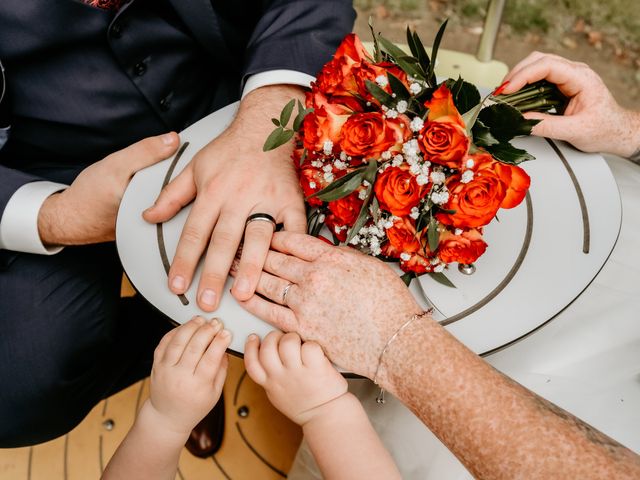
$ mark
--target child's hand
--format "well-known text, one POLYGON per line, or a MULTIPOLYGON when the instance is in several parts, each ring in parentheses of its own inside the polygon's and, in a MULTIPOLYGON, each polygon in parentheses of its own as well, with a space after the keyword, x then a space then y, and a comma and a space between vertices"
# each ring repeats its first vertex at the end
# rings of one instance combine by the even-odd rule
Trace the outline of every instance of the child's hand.
POLYGON ((226 376, 228 361, 225 352, 231 341, 231 333, 223 329, 223 325, 217 320, 207 321, 201 317, 196 317, 165 335, 155 350, 150 389, 150 406, 162 419, 166 427, 177 433, 189 435, 190 431, 204 418, 217 402, 221 394, 226 376))
POLYGON ((270 332, 260 346, 260 340, 255 334, 248 337, 245 349, 245 365, 248 374, 256 383, 264 387, 272 404, 294 422, 302 426, 320 413, 324 406, 347 393, 347 383, 325 356, 320 346, 312 341, 301 344, 301 338, 295 333, 270 332))

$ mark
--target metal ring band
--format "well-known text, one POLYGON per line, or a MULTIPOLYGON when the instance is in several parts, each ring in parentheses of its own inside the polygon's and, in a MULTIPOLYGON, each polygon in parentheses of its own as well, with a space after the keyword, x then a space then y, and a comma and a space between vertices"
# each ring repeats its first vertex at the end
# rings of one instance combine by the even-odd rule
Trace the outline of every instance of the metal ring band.
POLYGON ((286 302, 287 296, 291 287, 294 285, 292 282, 285 286, 285 287, 282 294, 282 299, 281 304, 286 306, 287 304, 286 302))
POLYGON ((245 225, 245 227, 250 223, 256 221, 265 221, 270 222, 273 226, 274 230, 274 232, 277 226, 276 220, 270 215, 266 213, 254 213, 247 218, 245 225))

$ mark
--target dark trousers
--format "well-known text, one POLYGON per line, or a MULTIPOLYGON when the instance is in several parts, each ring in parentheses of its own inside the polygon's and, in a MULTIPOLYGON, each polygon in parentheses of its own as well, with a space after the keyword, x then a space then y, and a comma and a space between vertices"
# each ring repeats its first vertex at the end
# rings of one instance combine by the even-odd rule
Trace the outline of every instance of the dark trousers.
POLYGON ((138 296, 120 299, 122 269, 113 243, 92 246, 67 248, 57 255, 43 256, 0 251, 0 448, 24 446, 44 442, 64 434, 76 426, 99 401, 148 375, 151 367, 153 351, 162 336, 171 328, 167 319, 138 296))

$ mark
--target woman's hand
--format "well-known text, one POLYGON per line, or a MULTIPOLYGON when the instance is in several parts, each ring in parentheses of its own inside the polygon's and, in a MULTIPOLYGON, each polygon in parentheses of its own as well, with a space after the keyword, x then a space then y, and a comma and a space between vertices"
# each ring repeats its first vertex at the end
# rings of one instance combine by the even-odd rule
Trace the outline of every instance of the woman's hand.
POLYGON ((295 331, 305 340, 319 343, 332 361, 349 371, 372 378, 378 363, 379 356, 385 344, 398 328, 421 309, 397 274, 380 260, 366 256, 351 249, 333 247, 318 239, 307 235, 288 232, 277 232, 272 241, 272 250, 268 254, 263 272, 258 283, 257 292, 273 302, 256 295, 241 304, 245 309, 286 332, 295 331), (292 284, 283 300, 285 286, 292 284))

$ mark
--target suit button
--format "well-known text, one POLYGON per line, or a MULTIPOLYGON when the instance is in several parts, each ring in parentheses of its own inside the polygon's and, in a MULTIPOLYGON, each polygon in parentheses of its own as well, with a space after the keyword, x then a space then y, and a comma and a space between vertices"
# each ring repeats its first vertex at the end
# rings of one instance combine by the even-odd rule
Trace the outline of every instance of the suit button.
POLYGON ((165 112, 169 110, 171 106, 171 100, 170 95, 161 99, 159 103, 160 109, 165 112))
POLYGON ((138 76, 142 76, 146 73, 147 69, 146 63, 141 61, 136 64, 133 69, 135 75, 138 76))
POLYGON ((112 37, 115 38, 121 38, 123 29, 122 25, 119 23, 114 23, 111 28, 110 32, 112 37))

